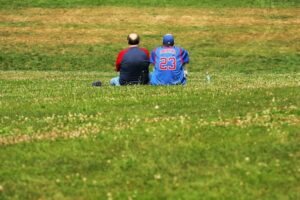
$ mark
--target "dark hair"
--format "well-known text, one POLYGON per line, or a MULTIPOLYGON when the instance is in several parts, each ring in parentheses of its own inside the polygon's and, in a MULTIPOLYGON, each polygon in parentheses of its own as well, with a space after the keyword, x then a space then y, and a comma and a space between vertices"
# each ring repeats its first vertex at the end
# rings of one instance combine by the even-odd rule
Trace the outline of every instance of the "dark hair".
POLYGON ((136 34, 137 37, 131 38, 133 37, 129 37, 133 34, 129 34, 131 35, 128 35, 127 40, 128 40, 128 44, 131 45, 138 45, 140 41, 140 37, 136 34))

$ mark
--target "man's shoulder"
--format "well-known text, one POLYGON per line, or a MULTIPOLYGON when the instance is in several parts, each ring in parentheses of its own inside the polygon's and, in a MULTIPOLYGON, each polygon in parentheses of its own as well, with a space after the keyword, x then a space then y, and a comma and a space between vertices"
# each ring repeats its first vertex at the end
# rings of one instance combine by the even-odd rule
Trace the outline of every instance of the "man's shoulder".
POLYGON ((139 49, 145 52, 149 53, 149 50, 147 48, 143 47, 139 47, 139 49))
POLYGON ((155 47, 152 51, 153 52, 157 51, 157 50, 162 48, 162 46, 157 46, 159 47, 155 47))
POLYGON ((143 50, 147 50, 148 52, 148 49, 144 47, 139 47, 139 49, 143 50))
POLYGON ((175 48, 182 51, 188 51, 186 49, 180 46, 174 46, 174 48, 175 48))
POLYGON ((124 54, 129 51, 129 48, 125 48, 127 49, 123 49, 119 51, 119 54, 124 54))

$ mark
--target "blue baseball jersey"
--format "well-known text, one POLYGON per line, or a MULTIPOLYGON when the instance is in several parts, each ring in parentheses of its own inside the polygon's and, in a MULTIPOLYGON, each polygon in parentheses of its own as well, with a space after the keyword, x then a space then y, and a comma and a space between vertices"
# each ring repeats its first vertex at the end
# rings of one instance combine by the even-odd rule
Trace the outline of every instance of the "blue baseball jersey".
POLYGON ((180 47, 175 46, 165 47, 167 46, 163 46, 155 49, 151 52, 150 63, 154 65, 154 70, 151 76, 150 84, 155 85, 172 85, 185 84, 186 82, 186 78, 184 74, 184 65, 189 62, 189 56, 188 51, 180 47))

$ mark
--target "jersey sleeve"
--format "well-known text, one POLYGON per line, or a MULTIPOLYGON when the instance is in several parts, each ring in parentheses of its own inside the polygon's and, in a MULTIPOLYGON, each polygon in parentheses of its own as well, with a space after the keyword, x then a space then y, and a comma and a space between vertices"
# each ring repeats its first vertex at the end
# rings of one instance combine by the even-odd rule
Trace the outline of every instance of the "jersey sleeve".
POLYGON ((115 69, 116 71, 120 71, 122 61, 124 56, 127 51, 128 50, 123 50, 120 52, 119 53, 116 60, 115 66, 116 68, 115 69))
POLYGON ((150 59, 150 63, 155 65, 156 61, 156 49, 154 49, 151 53, 150 59))
POLYGON ((150 58, 150 54, 148 50, 145 48, 140 48, 146 55, 148 59, 150 58))
POLYGON ((182 48, 180 54, 182 55, 180 55, 182 63, 184 64, 189 63, 189 55, 188 51, 182 48))
POLYGON ((115 69, 116 71, 120 71, 120 69, 122 58, 121 52, 120 52, 117 57, 115 65, 116 68, 115 69))

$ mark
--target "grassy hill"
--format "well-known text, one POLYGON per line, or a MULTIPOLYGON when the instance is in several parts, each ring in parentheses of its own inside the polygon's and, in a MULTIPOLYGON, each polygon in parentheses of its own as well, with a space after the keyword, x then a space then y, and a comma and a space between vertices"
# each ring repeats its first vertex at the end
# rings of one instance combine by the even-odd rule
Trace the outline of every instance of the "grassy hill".
POLYGON ((299 72, 299 64, 300 60, 299 51, 299 9, 295 8, 281 9, 261 9, 229 8, 225 9, 183 8, 140 8, 100 7, 98 8, 75 8, 63 9, 35 8, 0 11, 0 17, 4 20, 0 21, 2 39, 0 45, 0 70, 31 70, 88 71, 112 71, 117 54, 122 49, 127 47, 126 38, 130 32, 138 32, 141 36, 141 45, 151 50, 161 44, 162 36, 167 33, 174 33, 176 45, 182 46, 189 51, 191 59, 190 67, 191 71, 215 71, 248 73, 263 72, 270 73, 299 72))

